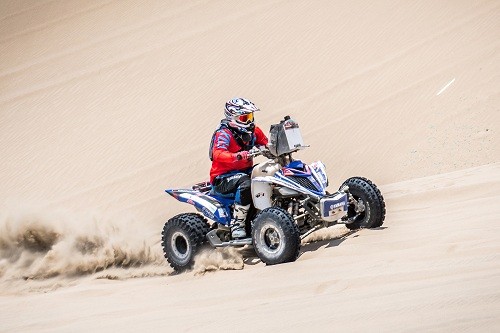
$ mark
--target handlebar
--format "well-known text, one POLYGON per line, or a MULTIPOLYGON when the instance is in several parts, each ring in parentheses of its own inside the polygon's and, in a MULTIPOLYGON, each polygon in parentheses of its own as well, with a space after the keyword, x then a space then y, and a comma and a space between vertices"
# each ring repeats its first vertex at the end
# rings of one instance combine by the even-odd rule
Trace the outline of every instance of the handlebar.
POLYGON ((262 155, 263 152, 257 147, 254 147, 249 150, 249 156, 253 157, 252 158, 257 156, 262 155))
MULTIPOLYGON (((264 155, 264 151, 268 150, 266 147, 262 146, 262 149, 257 147, 255 147, 251 148, 248 152, 248 156, 252 158, 256 157, 260 155, 264 155)), ((241 156, 238 155, 237 159, 240 160, 241 160, 241 156)))
POLYGON ((253 157, 257 156, 262 155, 269 159, 274 159, 277 157, 265 146, 261 146, 259 147, 254 147, 249 151, 249 155, 253 157))

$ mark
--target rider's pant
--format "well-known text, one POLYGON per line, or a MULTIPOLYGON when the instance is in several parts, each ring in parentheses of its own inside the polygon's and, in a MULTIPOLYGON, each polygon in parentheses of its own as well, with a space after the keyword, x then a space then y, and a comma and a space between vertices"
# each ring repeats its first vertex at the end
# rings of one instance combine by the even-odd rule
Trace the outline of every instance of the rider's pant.
POLYGON ((217 176, 214 180, 213 185, 213 189, 215 192, 223 195, 235 193, 235 204, 238 204, 244 206, 251 204, 252 199, 251 196, 251 183, 250 178, 248 174, 243 172, 237 172, 217 176))

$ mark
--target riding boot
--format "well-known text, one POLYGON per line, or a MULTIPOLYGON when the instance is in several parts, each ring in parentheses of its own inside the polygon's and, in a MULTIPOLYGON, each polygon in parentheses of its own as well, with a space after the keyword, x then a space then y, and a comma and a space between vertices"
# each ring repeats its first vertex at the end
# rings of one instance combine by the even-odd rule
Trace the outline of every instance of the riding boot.
POLYGON ((246 237, 245 222, 250 205, 243 206, 235 203, 234 207, 233 218, 230 223, 231 233, 233 239, 240 239, 246 237))

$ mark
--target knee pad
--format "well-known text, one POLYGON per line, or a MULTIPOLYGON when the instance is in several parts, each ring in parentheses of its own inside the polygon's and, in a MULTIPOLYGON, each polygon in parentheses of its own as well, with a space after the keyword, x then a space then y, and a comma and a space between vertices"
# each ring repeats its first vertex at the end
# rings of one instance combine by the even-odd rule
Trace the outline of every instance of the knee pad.
POLYGON ((251 181, 249 176, 244 176, 240 178, 240 180, 236 194, 235 201, 237 203, 245 206, 252 203, 251 192, 251 181))

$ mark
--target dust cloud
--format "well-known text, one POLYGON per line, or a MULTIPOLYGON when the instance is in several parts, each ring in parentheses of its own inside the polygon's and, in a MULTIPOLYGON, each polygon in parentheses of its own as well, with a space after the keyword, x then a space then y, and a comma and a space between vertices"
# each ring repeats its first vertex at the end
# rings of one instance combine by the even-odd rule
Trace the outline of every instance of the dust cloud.
POLYGON ((0 283, 13 283, 17 281, 50 279, 54 284, 65 284, 61 279, 88 276, 97 273, 96 278, 118 279, 170 274, 169 269, 154 236, 155 230, 151 231, 132 218, 112 217, 97 212, 78 214, 62 210, 49 210, 41 208, 19 207, 2 212, 0 216, 0 283))
POLYGON ((232 248, 210 249, 205 247, 195 258, 192 272, 196 275, 202 275, 206 273, 221 270, 240 270, 244 268, 244 261, 243 256, 238 249, 232 248))

